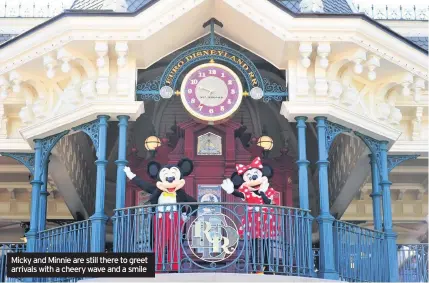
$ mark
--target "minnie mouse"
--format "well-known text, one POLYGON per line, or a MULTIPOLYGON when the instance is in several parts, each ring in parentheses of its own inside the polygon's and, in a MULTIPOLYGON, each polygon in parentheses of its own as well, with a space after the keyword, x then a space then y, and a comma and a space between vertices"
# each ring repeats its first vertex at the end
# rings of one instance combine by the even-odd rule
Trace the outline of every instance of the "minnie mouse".
POLYGON ((247 208, 247 220, 243 218, 239 233, 241 237, 245 236, 249 237, 250 243, 253 247, 252 251, 256 251, 256 255, 252 256, 254 267, 256 271, 256 265, 261 265, 263 270, 269 267, 269 250, 270 245, 269 240, 275 238, 277 233, 276 226, 275 215, 272 208, 258 206, 261 205, 274 205, 273 197, 276 193, 267 180, 273 176, 273 170, 268 164, 262 164, 261 160, 258 156, 248 165, 237 164, 236 167, 237 172, 233 173, 230 179, 225 179, 221 186, 226 192, 240 198, 248 204, 250 204, 247 208), (246 228, 246 221, 248 224, 246 228))
POLYGON ((192 202, 197 203, 196 199, 189 195, 182 189, 185 184, 184 177, 189 175, 193 170, 193 162, 186 158, 179 161, 178 165, 170 165, 162 166, 158 163, 153 161, 148 164, 147 169, 148 175, 153 179, 157 180, 156 185, 146 182, 131 172, 130 167, 125 167, 124 171, 129 179, 136 185, 145 191, 151 194, 150 201, 151 204, 159 204, 156 208, 156 212, 153 217, 153 229, 155 237, 154 242, 154 250, 157 255, 156 262, 157 266, 155 270, 160 271, 166 266, 165 262, 171 264, 171 271, 178 271, 178 254, 180 249, 178 240, 180 230, 187 218, 187 214, 198 208, 196 205, 190 205, 191 211, 182 210, 179 217, 179 206, 174 204, 181 203, 192 202), (168 252, 167 261, 164 256, 164 251, 166 247, 168 252))

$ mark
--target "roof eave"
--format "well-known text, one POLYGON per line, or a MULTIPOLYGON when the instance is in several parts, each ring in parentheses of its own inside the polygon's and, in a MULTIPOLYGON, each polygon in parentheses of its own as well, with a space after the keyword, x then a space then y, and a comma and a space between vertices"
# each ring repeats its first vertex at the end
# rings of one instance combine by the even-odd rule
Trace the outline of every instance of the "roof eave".
MULTIPOLYGON (((62 13, 54 17, 11 39, 0 44, 0 49, 2 49, 23 37, 24 37, 64 17, 73 17, 77 16, 81 17, 94 16, 102 16, 125 17, 132 17, 151 7, 153 5, 162 0, 153 0, 137 10, 133 12, 115 12, 112 10, 66 10, 62 13)), ((428 56, 428 51, 385 26, 372 19, 363 13, 355 14, 338 14, 316 13, 295 13, 277 1, 275 0, 266 0, 295 18, 350 18, 361 19, 373 25, 407 44, 428 56)))

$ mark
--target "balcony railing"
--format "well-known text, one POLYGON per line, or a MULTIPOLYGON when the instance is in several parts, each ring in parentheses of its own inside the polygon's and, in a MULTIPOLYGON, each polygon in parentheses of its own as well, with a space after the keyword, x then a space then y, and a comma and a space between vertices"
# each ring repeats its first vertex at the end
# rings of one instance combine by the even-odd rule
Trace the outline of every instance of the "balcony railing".
POLYGON ((71 5, 71 0, 40 1, 22 1, 18 0, 8 1, 0 1, 0 18, 50 18, 62 13, 65 9, 69 9, 71 5))
POLYGON ((393 5, 375 5, 365 6, 355 5, 355 6, 359 12, 364 13, 371 18, 378 20, 394 20, 417 21, 429 21, 429 7, 418 7, 415 5, 411 6, 393 5))
MULTIPOLYGON (((90 251, 91 232, 92 232, 90 220, 84 220, 42 231, 38 233, 38 252, 49 253, 61 252, 64 253, 85 253, 90 251)), ((75 282, 83 278, 38 278, 37 282, 75 282)))
MULTIPOLYGON (((114 223, 114 252, 155 252, 156 273, 178 272, 183 273, 208 272, 239 273, 260 273, 295 276, 315 277, 319 269, 319 248, 312 248, 311 237, 311 226, 313 219, 309 211, 286 207, 272 206, 258 206, 236 203, 194 203, 190 204, 160 205, 148 205, 115 210, 114 223)), ((348 223, 335 220, 333 226, 335 264, 341 280, 352 282, 388 282, 387 272, 386 245, 384 233, 367 229, 348 223)), ((39 232, 37 242, 38 252, 56 252, 77 253, 90 251, 91 227, 90 219, 39 232)), ((399 282, 428 282, 428 244, 415 244, 398 247, 399 282)), ((0 282, 21 282, 20 278, 6 278, 6 267, 7 254, 25 251, 25 243, 0 243, 0 282)), ((73 282, 82 278, 38 278, 39 282, 73 282)))
POLYGON ((320 253, 320 249, 318 248, 313 248, 313 254, 314 266, 313 264, 314 275, 317 275, 317 273, 320 269, 320 259, 319 261, 320 253))
POLYGON ((39 232, 38 237, 38 252, 50 252, 79 253, 90 252, 91 224, 90 220, 85 220, 83 221, 75 222, 71 224, 64 225, 39 232))
POLYGON ((25 252, 26 247, 26 243, 4 243, 0 242, 0 282, 21 282, 21 278, 13 278, 7 277, 6 271, 7 269, 7 255, 11 253, 16 253, 25 252))
POLYGON ((274 206, 253 206, 236 203, 196 203, 194 204, 160 205, 149 205, 116 210, 114 219, 115 225, 115 239, 114 248, 116 252, 156 252, 156 272, 160 273, 175 271, 183 273, 194 272, 266 273, 281 275, 304 276, 313 276, 313 254, 311 242, 311 228, 312 218, 308 211, 293 208, 274 206), (189 213, 186 217, 181 213, 189 213))
POLYGON ((341 279, 350 282, 384 282, 388 281, 387 274, 387 261, 385 257, 387 253, 384 233, 367 229, 345 222, 335 220, 333 227, 334 241, 335 261, 338 273, 341 279))
POLYGON ((402 282, 428 282, 428 244, 415 244, 411 245, 404 245, 399 247, 398 252, 399 280, 402 282))

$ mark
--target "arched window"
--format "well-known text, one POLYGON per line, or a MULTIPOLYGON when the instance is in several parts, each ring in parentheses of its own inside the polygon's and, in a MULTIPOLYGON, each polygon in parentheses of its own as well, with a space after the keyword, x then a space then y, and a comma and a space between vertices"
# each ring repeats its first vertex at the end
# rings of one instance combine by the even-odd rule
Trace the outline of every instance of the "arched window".
POLYGON ((213 133, 209 132, 206 133, 200 136, 198 136, 197 143, 197 155, 222 155, 222 140, 221 136, 219 136, 213 133))

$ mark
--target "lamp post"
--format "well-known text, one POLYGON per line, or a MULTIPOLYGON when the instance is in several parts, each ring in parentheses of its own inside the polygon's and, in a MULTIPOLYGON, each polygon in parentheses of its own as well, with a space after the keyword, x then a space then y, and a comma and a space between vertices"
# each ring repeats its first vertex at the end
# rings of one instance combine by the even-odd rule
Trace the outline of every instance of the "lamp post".
POLYGON ((266 135, 264 135, 260 137, 257 142, 257 145, 263 148, 263 157, 266 158, 268 157, 269 151, 271 151, 273 147, 273 140, 270 136, 266 135))
POLYGON ((145 142, 145 146, 146 150, 150 152, 152 157, 154 157, 156 153, 156 149, 161 145, 161 141, 160 140, 157 136, 153 135, 146 138, 145 142))

